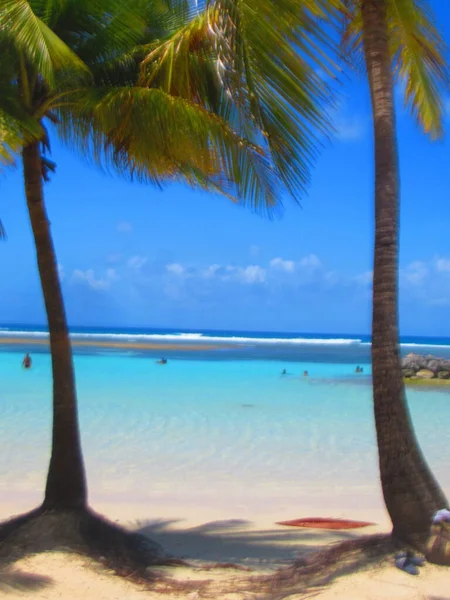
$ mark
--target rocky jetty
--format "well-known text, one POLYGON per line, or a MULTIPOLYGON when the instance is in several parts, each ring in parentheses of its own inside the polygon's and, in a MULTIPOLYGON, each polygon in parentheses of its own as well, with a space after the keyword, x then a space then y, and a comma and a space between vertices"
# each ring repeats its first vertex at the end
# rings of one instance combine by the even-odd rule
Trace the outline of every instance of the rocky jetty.
POLYGON ((402 359, 402 366, 403 376, 407 379, 416 379, 427 380, 436 379, 445 380, 450 379, 450 360, 440 358, 430 355, 420 355, 413 353, 411 353, 402 359))

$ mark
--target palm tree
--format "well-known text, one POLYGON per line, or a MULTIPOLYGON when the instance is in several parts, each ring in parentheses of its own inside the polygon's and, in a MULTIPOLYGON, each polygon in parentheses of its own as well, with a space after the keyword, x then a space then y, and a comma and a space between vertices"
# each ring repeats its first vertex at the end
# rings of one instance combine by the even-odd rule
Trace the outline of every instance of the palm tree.
MULTIPOLYGON (((276 206, 284 189, 298 196, 307 181, 309 164, 314 148, 313 129, 325 130, 327 120, 320 108, 326 93, 312 65, 300 59, 280 37, 279 41, 277 66, 275 70, 260 46, 255 60, 258 92, 264 94, 265 110, 260 110, 253 90, 247 98, 243 85, 236 100, 225 94, 221 71, 217 69, 217 53, 195 54, 207 72, 207 78, 193 82, 188 97, 180 93, 186 81, 175 71, 162 83, 160 73, 145 82, 148 60, 139 68, 143 57, 163 56, 185 30, 176 26, 190 17, 189 0, 1 0, 0 17, 0 157, 7 162, 19 154, 23 165, 26 202, 35 242, 37 261, 49 327, 53 377, 53 446, 42 510, 87 510, 87 490, 78 423, 76 388, 70 340, 51 232, 44 201, 44 184, 56 167, 50 159, 50 131, 98 165, 126 177, 156 183, 178 180, 221 192, 238 201, 247 200, 256 208, 276 206), (274 85, 266 85, 263 72, 275 71, 274 85), (208 89, 208 103, 195 101, 208 89)), ((223 36, 220 42, 225 49, 227 41, 223 36)))
MULTIPOLYGON (((323 54, 334 55, 334 48, 317 23, 318 19, 341 22, 344 16, 346 27, 343 39, 345 48, 358 63, 365 57, 374 113, 376 178, 375 188, 376 223, 373 297, 373 333, 372 352, 374 388, 373 392, 382 488, 395 535, 406 542, 423 541, 429 531, 432 514, 448 503, 429 469, 417 443, 407 406, 400 362, 398 322, 398 236, 399 180, 393 92, 394 76, 406 82, 406 101, 426 133, 436 136, 441 133, 442 119, 441 90, 446 78, 443 43, 424 4, 415 0, 336 0, 309 1, 292 0, 208 0, 204 11, 168 42, 149 53, 143 64, 142 78, 146 82, 158 81, 168 90, 206 106, 211 104, 210 94, 197 83, 206 80, 203 61, 199 60, 207 51, 215 51, 224 87, 238 101, 240 111, 256 121, 265 138, 280 177, 286 179, 290 191, 302 189, 303 180, 291 178, 295 143, 303 143, 317 131, 304 100, 311 96, 311 87, 317 85, 316 79, 296 79, 294 46, 310 63, 335 72, 335 68, 323 54), (284 110, 283 118, 274 122, 272 116, 279 109, 284 110)), ((230 111, 224 102, 222 110, 230 111)))
POLYGON ((402 541, 421 547, 429 534, 433 514, 439 509, 448 506, 448 502, 428 466, 417 442, 407 405, 400 360, 398 313, 399 223, 400 184, 393 87, 395 75, 405 82, 405 99, 424 131, 434 137, 442 134, 442 86, 446 81, 443 43, 424 4, 415 0, 350 0, 347 5, 351 12, 346 38, 347 47, 354 51, 363 49, 371 96, 374 130, 375 174, 375 233, 373 285, 372 344, 373 398, 379 457, 380 476, 385 503, 393 524, 393 535, 402 541))
POLYGON ((275 180, 283 185, 268 206, 281 205, 281 193, 286 192, 296 201, 303 195, 309 182, 311 165, 322 136, 328 134, 331 126, 326 109, 332 105, 332 91, 319 74, 325 72, 335 77, 337 66, 325 52, 337 48, 329 34, 317 26, 319 20, 323 24, 335 17, 341 0, 197 0, 198 14, 168 40, 149 50, 141 66, 141 85, 157 85, 174 96, 179 96, 219 114, 245 135, 260 142, 270 157, 275 180))

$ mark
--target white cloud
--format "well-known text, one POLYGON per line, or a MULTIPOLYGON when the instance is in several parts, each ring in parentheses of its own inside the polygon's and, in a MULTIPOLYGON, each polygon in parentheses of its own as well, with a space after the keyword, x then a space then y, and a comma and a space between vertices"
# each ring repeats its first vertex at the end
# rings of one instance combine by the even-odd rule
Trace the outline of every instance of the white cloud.
POLYGON ((230 265, 224 266, 217 264, 213 264, 198 270, 190 268, 178 263, 172 263, 165 266, 167 274, 168 273, 179 278, 195 278, 209 280, 218 279, 224 281, 236 281, 248 284, 265 282, 266 276, 266 270, 262 267, 258 265, 250 265, 243 267, 230 265))
POLYGON ((65 271, 63 265, 59 264, 58 263, 57 267, 60 281, 63 281, 65 278, 65 271))
POLYGON ((269 264, 271 268, 277 269, 288 272, 292 273, 295 269, 295 262, 291 260, 285 260, 281 258, 275 258, 271 260, 269 264))
POLYGON ((117 231, 121 233, 131 233, 131 232, 133 228, 131 223, 127 221, 122 221, 117 224, 117 231))
POLYGON ((107 290, 111 287, 111 283, 117 279, 119 279, 114 269, 107 269, 105 277, 96 277, 93 269, 88 269, 85 271, 76 268, 73 272, 71 280, 72 283, 84 283, 93 289, 98 290, 107 290))
POLYGON ((303 267, 317 268, 321 266, 321 262, 319 258, 314 254, 311 254, 307 256, 300 260, 300 266, 303 267))
POLYGON ((145 264, 147 263, 148 259, 147 257, 139 255, 135 255, 129 259, 127 264, 129 268, 135 271, 140 271, 144 265, 145 264))
POLYGON ((440 258, 436 258, 434 262, 436 270, 439 272, 450 272, 450 259, 440 258))
POLYGON ((338 273, 334 271, 326 271, 324 275, 324 279, 326 283, 330 286, 334 286, 335 285, 339 282, 340 278, 338 273))
POLYGON ((184 275, 186 270, 183 266, 178 263, 170 263, 172 264, 166 265, 166 271, 172 274, 180 277, 184 275))
POLYGON ((403 272, 403 277, 406 282, 414 286, 422 286, 429 273, 429 270, 425 262, 421 261, 412 261, 403 272))
POLYGON ((405 268, 400 271, 400 281, 402 289, 408 291, 408 298, 413 298, 425 305, 438 307, 450 305, 450 259, 446 257, 434 257, 433 259, 425 260, 416 260, 412 262, 405 268))
POLYGON ((363 285, 367 285, 372 284, 373 280, 373 271, 371 270, 362 273, 354 277, 354 281, 359 284, 363 285))
MULTIPOLYGON (((239 282, 245 284, 254 284, 263 283, 271 279, 278 277, 283 273, 290 276, 296 272, 300 273, 304 272, 308 278, 318 269, 322 266, 321 262, 315 254, 311 254, 304 257, 297 262, 278 257, 271 260, 267 267, 259 264, 237 265, 221 265, 216 263, 200 268, 194 268, 178 263, 170 263, 165 266, 165 272, 180 279, 190 279, 217 280, 225 282, 239 282)), ((337 275, 333 273, 329 272, 325 279, 328 284, 336 281, 337 275)))
POLYGON ((299 269, 303 269, 314 270, 322 266, 320 259, 314 254, 311 254, 304 257, 297 262, 290 260, 286 260, 282 258, 278 257, 271 260, 269 264, 270 268, 288 273, 294 273, 295 270, 299 269))
POLYGON ((258 265, 250 265, 244 268, 239 268, 237 271, 237 278, 243 282, 248 284, 257 283, 263 283, 266 279, 266 270, 258 265))
POLYGON ((212 264, 201 271, 202 277, 206 278, 204 279, 209 279, 214 277, 221 268, 220 265, 216 264, 212 264))
POLYGON ((106 272, 106 278, 110 281, 115 281, 120 279, 120 278, 117 274, 115 269, 111 268, 108 268, 106 272))
POLYGON ((346 141, 354 141, 362 139, 366 135, 367 127, 367 121, 360 116, 345 116, 338 119, 335 125, 336 132, 336 136, 339 140, 346 141))

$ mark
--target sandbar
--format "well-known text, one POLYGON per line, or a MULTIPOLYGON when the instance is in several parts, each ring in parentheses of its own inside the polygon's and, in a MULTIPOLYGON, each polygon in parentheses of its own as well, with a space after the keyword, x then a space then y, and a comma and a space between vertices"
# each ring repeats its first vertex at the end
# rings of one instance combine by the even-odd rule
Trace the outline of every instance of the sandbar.
MULTIPOLYGON (((116 348, 126 349, 167 350, 200 351, 236 347, 230 344, 206 344, 201 343, 193 344, 181 342, 177 343, 157 342, 121 342, 93 340, 82 340, 76 339, 71 341, 72 346, 87 347, 116 348)), ((49 342, 48 338, 20 337, 15 338, 0 337, 0 345, 33 345, 48 346, 49 342)))

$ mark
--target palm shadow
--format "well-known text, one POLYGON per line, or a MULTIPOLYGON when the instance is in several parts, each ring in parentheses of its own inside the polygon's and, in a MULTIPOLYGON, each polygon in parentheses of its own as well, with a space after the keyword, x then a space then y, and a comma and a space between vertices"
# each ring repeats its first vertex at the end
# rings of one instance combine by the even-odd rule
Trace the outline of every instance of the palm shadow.
POLYGON ((49 577, 33 573, 29 573, 16 569, 6 569, 0 572, 0 592, 5 593, 12 593, 16 591, 26 592, 39 591, 53 585, 53 580, 49 577))
MULTIPOLYGON (((258 595, 261 600, 281 600, 296 594, 313 596, 341 576, 382 563, 396 548, 390 535, 382 534, 368 535, 361 532, 310 530, 294 528, 263 530, 249 529, 250 521, 234 520, 209 522, 197 527, 182 529, 173 527, 179 520, 165 521, 161 520, 141 524, 138 531, 164 547, 170 554, 181 557, 192 567, 200 571, 228 567, 251 572, 222 581, 221 593, 245 592, 258 595)), ((203 593, 209 590, 205 581, 203 593)))
POLYGON ((209 522, 196 527, 183 529, 173 527, 182 520, 153 520, 140 525, 137 531, 163 547, 169 554, 191 562, 230 564, 248 568, 263 568, 274 569, 300 559, 323 548, 324 543, 337 543, 345 541, 359 539, 361 535, 353 532, 316 530, 288 527, 282 529, 258 530, 250 528, 251 522, 244 520, 230 520, 209 522))
POLYGON ((36 576, 13 571, 12 563, 27 555, 57 550, 71 551, 87 556, 121 575, 144 585, 179 593, 195 592, 208 593, 211 581, 186 578, 178 579, 174 571, 167 571, 162 567, 179 566, 190 567, 197 571, 226 568, 249 571, 259 571, 228 579, 223 590, 232 593, 238 590, 263 594, 261 598, 283 598, 293 592, 309 592, 341 575, 359 568, 392 550, 390 536, 363 535, 359 532, 312 530, 289 528, 255 530, 249 521, 241 520, 214 521, 196 527, 181 529, 173 526, 181 520, 156 520, 138 524, 133 528, 121 528, 90 510, 47 513, 39 509, 0 524, 0 578, 3 573, 10 576, 4 579, 4 587, 9 590, 20 587, 32 591, 51 584, 50 580, 36 576))

